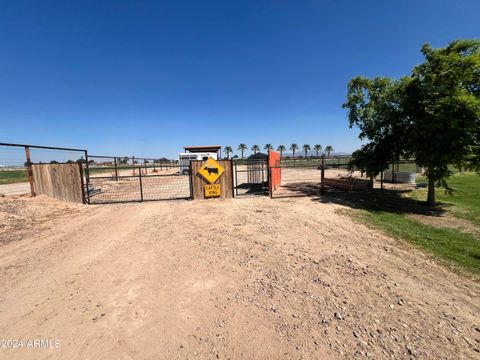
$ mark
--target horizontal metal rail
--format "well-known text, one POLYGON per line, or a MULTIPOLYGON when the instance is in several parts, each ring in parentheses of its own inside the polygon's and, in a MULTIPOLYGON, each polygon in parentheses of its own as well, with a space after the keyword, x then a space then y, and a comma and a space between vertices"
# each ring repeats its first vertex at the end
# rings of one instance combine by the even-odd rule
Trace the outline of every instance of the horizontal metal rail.
POLYGON ((131 200, 126 200, 118 201, 114 200, 114 201, 91 202, 91 205, 100 205, 117 204, 134 203, 149 202, 170 201, 187 200, 191 200, 191 199, 190 195, 189 197, 182 197, 162 198, 155 199, 131 200))
MULTIPOLYGON (((112 176, 90 176, 91 181, 92 180, 99 179, 110 179, 135 178, 139 178, 140 176, 136 175, 120 175, 116 176, 114 175, 112 176)), ((164 174, 146 175, 142 175, 141 178, 165 177, 188 176, 190 176, 190 174, 189 174, 176 173, 174 174, 164 174)))
POLYGON ((88 150, 84 149, 66 148, 58 147, 42 146, 26 144, 20 144, 4 143, 0 143, 0 146, 6 146, 23 147, 36 148, 41 149, 60 150, 67 151, 84 152, 88 150))

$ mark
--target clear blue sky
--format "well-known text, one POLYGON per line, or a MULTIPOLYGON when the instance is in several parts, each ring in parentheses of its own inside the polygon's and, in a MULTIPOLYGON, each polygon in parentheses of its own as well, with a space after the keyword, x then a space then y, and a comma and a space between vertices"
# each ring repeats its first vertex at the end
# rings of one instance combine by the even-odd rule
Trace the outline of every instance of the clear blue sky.
POLYGON ((342 108, 348 80, 357 75, 398 77, 408 73, 413 66, 421 61, 420 46, 427 41, 437 48, 457 38, 479 38, 480 1, 413 0, 409 1, 132 1, 0 1, 0 141, 87 148, 91 153, 146 156, 173 156, 185 145, 213 144, 230 145, 236 149, 239 143, 256 144, 331 144, 336 151, 351 152, 359 146, 356 130, 349 130, 345 112, 342 108))

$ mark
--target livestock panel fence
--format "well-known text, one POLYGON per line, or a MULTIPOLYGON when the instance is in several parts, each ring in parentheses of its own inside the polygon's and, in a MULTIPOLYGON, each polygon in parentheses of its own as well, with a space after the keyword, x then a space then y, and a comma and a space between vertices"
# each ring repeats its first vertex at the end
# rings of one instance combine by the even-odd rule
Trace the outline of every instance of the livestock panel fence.
POLYGON ((141 158, 133 156, 129 157, 101 156, 89 155, 85 171, 87 187, 86 195, 88 204, 96 204, 159 200, 192 199, 191 169, 179 166, 178 162, 165 159, 141 158))
POLYGON ((77 149, 19 144, 0 143, 0 194, 9 195, 19 195, 29 193, 33 196, 40 194, 45 194, 62 200, 96 204, 138 201, 181 199, 192 198, 192 188, 191 169, 187 166, 181 167, 178 162, 163 158, 157 159, 151 158, 103 156, 89 155, 86 149, 77 149))
POLYGON ((82 175, 82 168, 86 161, 87 153, 86 149, 79 149, 18 144, 0 143, 0 194, 7 195, 20 195, 29 193, 33 196, 44 194, 63 200, 79 202, 84 202, 84 187, 82 175))
MULTIPOLYGON (((105 156, 91 155, 84 149, 67 148, 17 144, 0 143, 0 195, 45 194, 63 200, 95 204, 158 200, 203 198, 204 180, 196 174, 202 162, 191 161, 189 165, 182 165, 177 161, 160 158, 148 158, 132 156, 105 156)), ((418 175, 423 175, 423 169, 419 168, 412 159, 403 159, 393 163, 375 179, 368 179, 362 173, 349 170, 350 156, 337 156, 330 158, 324 156, 296 158, 284 157, 273 151, 269 151, 268 158, 246 159, 239 159, 232 161, 221 161, 225 170, 225 175, 217 181, 222 187, 222 198, 250 195, 268 195, 272 197, 313 196, 322 195, 326 189, 361 190, 376 187, 400 188, 423 185, 417 184, 418 175)))
POLYGON ((267 160, 263 159, 237 159, 233 161, 233 183, 235 197, 247 196, 268 195, 269 190, 268 179, 269 168, 267 160))
POLYGON ((327 190, 346 190, 351 191, 378 188, 402 189, 416 187, 416 177, 423 174, 423 170, 415 164, 415 160, 407 159, 396 161, 389 165, 387 169, 379 174, 376 178, 370 179, 360 172, 351 170, 349 165, 351 158, 346 156, 342 157, 328 158, 323 156, 298 159, 283 159, 279 160, 270 158, 269 163, 270 193, 272 198, 322 195, 327 190))

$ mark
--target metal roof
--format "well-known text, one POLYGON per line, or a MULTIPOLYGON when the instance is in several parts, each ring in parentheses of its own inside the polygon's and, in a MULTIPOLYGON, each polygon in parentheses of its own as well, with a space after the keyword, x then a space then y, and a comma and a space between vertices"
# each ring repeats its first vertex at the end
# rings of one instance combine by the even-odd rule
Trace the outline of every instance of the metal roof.
POLYGON ((218 152, 221 148, 223 146, 219 145, 210 145, 206 146, 185 146, 184 149, 185 151, 193 153, 200 152, 218 152))

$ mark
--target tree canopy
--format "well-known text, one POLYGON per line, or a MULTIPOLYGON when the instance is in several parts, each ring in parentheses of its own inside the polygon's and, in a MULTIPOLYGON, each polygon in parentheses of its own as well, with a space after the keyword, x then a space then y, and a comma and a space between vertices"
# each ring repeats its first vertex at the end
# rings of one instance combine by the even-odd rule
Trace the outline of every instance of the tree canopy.
POLYGON ((421 48, 426 61, 413 68, 410 76, 398 79, 357 77, 349 81, 347 99, 343 107, 347 109, 350 127, 359 126, 361 139, 369 142, 353 155, 352 166, 374 176, 387 168, 389 162, 398 161, 401 157, 410 156, 415 157, 417 164, 426 168, 426 174, 429 180, 428 203, 435 204, 435 182, 444 181, 450 174, 448 166, 452 164, 479 169, 480 161, 480 42, 473 40, 457 40, 443 48, 433 49, 428 43, 421 48))

